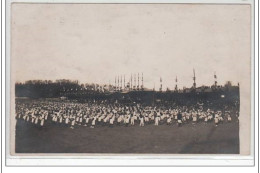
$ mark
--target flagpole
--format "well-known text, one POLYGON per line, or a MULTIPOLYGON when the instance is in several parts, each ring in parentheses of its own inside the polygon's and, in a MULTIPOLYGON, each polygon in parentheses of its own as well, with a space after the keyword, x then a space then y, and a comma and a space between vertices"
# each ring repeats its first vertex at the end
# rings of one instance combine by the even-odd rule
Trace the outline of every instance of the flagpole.
POLYGON ((177 77, 176 75, 176 81, 175 79, 176 84, 175 87, 175 91, 178 91, 178 87, 177 84, 178 84, 177 81, 178 83, 177 77))
POLYGON ((114 89, 116 92, 117 87, 116 89, 116 76, 115 79, 115 85, 114 89))
POLYGON ((134 74, 134 91, 136 88, 136 74, 134 74))
POLYGON ((215 81, 214 85, 215 83, 215 87, 217 87, 217 76, 215 71, 214 73, 214 77, 215 81))
POLYGON ((118 78, 118 87, 117 91, 119 91, 119 75, 118 78))
POLYGON ((139 90, 139 72, 138 75, 138 83, 137 90, 139 90))
POLYGON ((124 90, 125 88, 125 74, 124 76, 124 90))
POLYGON ((142 75, 142 85, 141 89, 143 90, 144 89, 143 82, 143 72, 142 75))
POLYGON ((194 73, 193 80, 193 88, 196 89, 196 81, 195 70, 193 68, 193 75, 194 73))
POLYGON ((132 90, 132 74, 131 72, 131 76, 130 85, 130 90, 132 90))

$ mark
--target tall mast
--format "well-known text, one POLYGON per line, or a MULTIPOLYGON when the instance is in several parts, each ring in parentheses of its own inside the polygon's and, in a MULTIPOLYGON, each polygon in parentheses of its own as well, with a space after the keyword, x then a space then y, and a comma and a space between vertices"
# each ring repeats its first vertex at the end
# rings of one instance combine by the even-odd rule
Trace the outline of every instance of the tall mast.
POLYGON ((122 76, 121 74, 120 86, 120 92, 122 89, 122 76))
POLYGON ((130 85, 130 90, 132 90, 132 75, 131 73, 130 85))
POLYGON ((117 90, 116 81, 117 81, 115 76, 115 88, 114 86, 115 90, 117 90))
POLYGON ((178 89, 178 85, 177 87, 178 82, 177 84, 178 80, 176 75, 175 83, 176 81, 175 90, 176 92, 178 89))
POLYGON ((139 72, 138 75, 138 81, 137 90, 139 90, 139 72))
POLYGON ((120 87, 119 86, 119 75, 118 78, 118 84, 117 82, 118 87, 117 89, 119 92, 120 87))
POLYGON ((160 76, 160 91, 162 91, 162 78, 160 76))
POLYGON ((214 73, 214 78, 215 82, 214 83, 215 87, 217 87, 217 76, 215 71, 214 73))
POLYGON ((143 80, 143 72, 142 75, 142 84, 141 89, 143 90, 144 89, 143 80))
POLYGON ((125 74, 124 76, 124 90, 125 88, 125 74))
POLYGON ((108 89, 110 92, 110 81, 109 79, 108 89))
POLYGON ((136 88, 136 74, 134 74, 134 91, 136 88))
POLYGON ((196 89, 196 81, 195 70, 193 68, 193 88, 196 89))

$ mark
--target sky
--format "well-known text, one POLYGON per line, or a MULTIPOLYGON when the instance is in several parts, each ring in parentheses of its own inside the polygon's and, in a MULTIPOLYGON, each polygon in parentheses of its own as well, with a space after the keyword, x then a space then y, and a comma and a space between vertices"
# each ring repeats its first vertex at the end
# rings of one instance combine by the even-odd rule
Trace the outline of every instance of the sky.
POLYGON ((226 5, 170 4, 28 4, 12 3, 11 24, 11 59, 12 79, 18 82, 37 79, 46 80, 66 79, 77 80, 83 83, 114 84, 115 76, 125 75, 127 82, 132 74, 143 73, 145 87, 159 89, 161 76, 163 83, 163 90, 167 87, 173 89, 175 85, 175 78, 178 77, 178 84, 179 88, 192 86, 193 69, 195 69, 197 86, 214 84, 214 72, 216 72, 218 83, 222 85, 228 80, 235 84, 242 82, 250 75, 251 42, 250 38, 251 14, 249 5, 226 5))

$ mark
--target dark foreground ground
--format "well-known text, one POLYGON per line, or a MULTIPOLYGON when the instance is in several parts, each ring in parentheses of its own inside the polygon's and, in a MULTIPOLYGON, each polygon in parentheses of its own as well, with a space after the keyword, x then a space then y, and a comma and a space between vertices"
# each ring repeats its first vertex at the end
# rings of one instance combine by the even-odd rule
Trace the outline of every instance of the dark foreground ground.
POLYGON ((16 127, 16 152, 19 153, 148 153, 162 153, 166 154, 183 153, 189 154, 195 153, 208 154, 212 153, 225 154, 239 154, 239 123, 234 120, 233 122, 221 124, 216 128, 213 123, 206 124, 202 123, 194 125, 190 123, 180 127, 176 125, 167 126, 167 125, 154 126, 153 124, 147 125, 143 127, 136 125, 132 127, 116 126, 112 128, 108 127, 97 127, 93 129, 83 126, 73 129, 67 127, 51 124, 41 129, 30 124, 26 124, 23 120, 18 120, 16 127))

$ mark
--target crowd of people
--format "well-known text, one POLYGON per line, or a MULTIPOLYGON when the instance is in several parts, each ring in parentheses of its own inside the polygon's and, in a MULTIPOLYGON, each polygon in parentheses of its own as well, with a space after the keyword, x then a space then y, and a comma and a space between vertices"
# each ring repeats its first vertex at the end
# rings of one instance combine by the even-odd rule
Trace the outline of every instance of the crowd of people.
POLYGON ((121 104, 116 102, 112 104, 105 101, 99 102, 89 102, 83 103, 59 101, 34 100, 36 101, 16 101, 16 119, 36 126, 43 127, 50 123, 60 125, 66 126, 72 129, 82 126, 87 126, 91 128, 106 126, 112 127, 117 126, 133 126, 137 125, 139 126, 152 125, 156 126, 165 124, 166 125, 174 125, 182 126, 188 123, 196 124, 199 123, 211 123, 217 126, 221 123, 227 123, 233 121, 237 121, 239 114, 237 110, 232 110, 226 107, 221 110, 215 110, 212 108, 207 107, 200 103, 190 106, 178 106, 175 104, 166 107, 158 105, 151 106, 139 104, 129 104, 131 105, 121 104))

